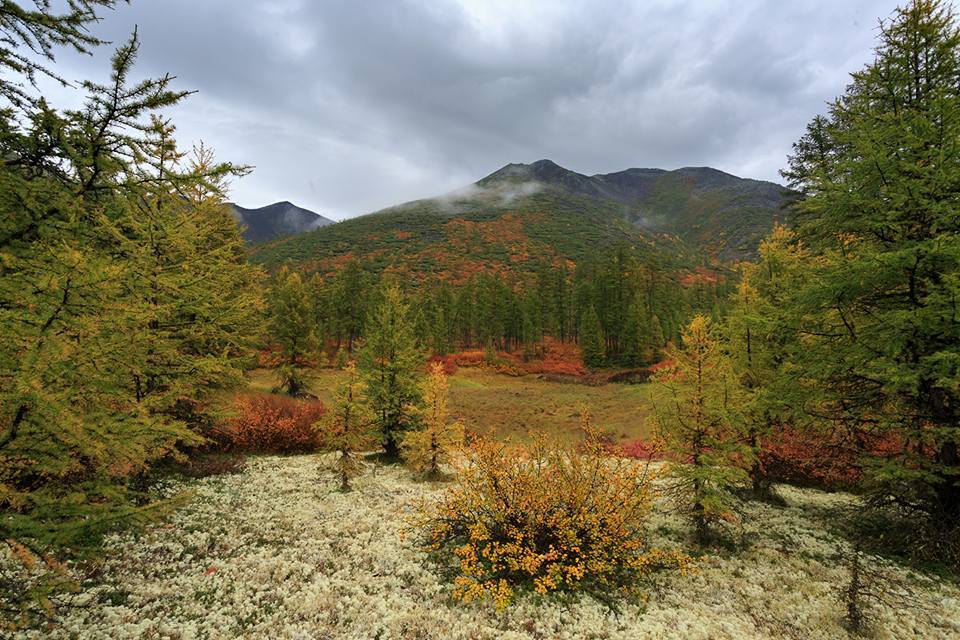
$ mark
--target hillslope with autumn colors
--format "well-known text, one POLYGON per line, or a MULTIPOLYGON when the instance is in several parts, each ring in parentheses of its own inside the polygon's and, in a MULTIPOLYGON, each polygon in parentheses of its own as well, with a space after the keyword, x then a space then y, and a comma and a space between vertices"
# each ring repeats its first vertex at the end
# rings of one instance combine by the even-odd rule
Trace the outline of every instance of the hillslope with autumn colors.
POLYGON ((309 271, 330 271, 352 258, 359 258, 375 269, 420 275, 443 273, 455 281, 478 271, 529 271, 543 260, 578 262, 603 248, 628 247, 647 260, 669 268, 724 263, 754 257, 760 240, 783 215, 783 206, 791 194, 783 187, 773 183, 740 178, 711 168, 638 169, 588 176, 565 169, 547 159, 528 164, 510 164, 469 186, 443 196, 414 201, 256 247, 252 259, 272 268, 288 262, 309 271))

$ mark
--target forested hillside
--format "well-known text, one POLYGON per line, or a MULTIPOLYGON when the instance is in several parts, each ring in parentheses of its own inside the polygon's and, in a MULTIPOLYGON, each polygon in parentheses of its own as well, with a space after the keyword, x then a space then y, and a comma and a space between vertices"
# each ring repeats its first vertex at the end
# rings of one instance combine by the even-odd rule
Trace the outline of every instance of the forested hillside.
POLYGON ((710 168, 689 168, 672 171, 637 169, 589 177, 565 169, 546 159, 530 164, 510 164, 474 184, 441 197, 414 201, 255 249, 252 259, 271 268, 292 263, 307 271, 329 272, 350 259, 359 259, 374 270, 422 276, 431 274, 459 282, 478 272, 515 273, 533 270, 540 261, 577 263, 604 251, 623 246, 656 269, 667 271, 755 256, 759 241, 783 215, 790 191, 775 184, 741 179, 710 168))

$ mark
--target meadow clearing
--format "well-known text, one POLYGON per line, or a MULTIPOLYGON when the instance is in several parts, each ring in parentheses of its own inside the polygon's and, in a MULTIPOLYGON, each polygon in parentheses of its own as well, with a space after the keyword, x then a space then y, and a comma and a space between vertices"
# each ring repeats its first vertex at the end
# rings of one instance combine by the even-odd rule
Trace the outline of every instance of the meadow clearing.
MULTIPOLYGON (((841 595, 848 582, 850 545, 837 526, 855 496, 777 485, 782 506, 755 501, 742 503, 739 523, 728 544, 696 558, 691 572, 653 575, 640 602, 620 602, 615 610, 586 594, 541 596, 527 593, 501 612, 488 601, 464 603, 453 600, 451 580, 427 557, 410 517, 456 483, 424 482, 402 465, 366 464, 351 493, 339 493, 330 469, 334 454, 252 455, 237 471, 202 478, 162 475, 151 490, 155 497, 184 500, 165 520, 144 530, 113 533, 95 559, 66 566, 82 590, 56 598, 55 615, 18 631, 14 638, 209 640, 230 638, 483 639, 792 638, 803 639, 843 637, 845 611, 841 595)), ((529 428, 540 428, 559 440, 578 438, 578 405, 589 405, 598 424, 623 441, 645 436, 649 385, 588 385, 548 382, 531 375, 520 378, 464 367, 451 377, 451 412, 465 420, 470 430, 523 441, 529 428)), ((879 639, 960 637, 960 586, 875 555, 863 554, 863 573, 883 579, 888 599, 910 603, 903 611, 885 604, 872 608, 867 634, 879 639)), ((659 495, 647 524, 651 544, 664 549, 689 550, 689 524, 659 495)), ((327 368, 314 373, 309 387, 325 403, 344 372, 327 368)), ((0 581, 30 581, 29 571, 8 550, 0 560, 0 581)), ((269 370, 251 371, 250 390, 267 393, 274 381, 269 370)))
MULTIPOLYGON (((646 419, 650 412, 649 385, 606 384, 597 386, 552 382, 535 375, 518 377, 502 375, 481 367, 461 367, 450 378, 450 407, 452 416, 462 418, 469 432, 488 434, 500 439, 508 437, 523 441, 530 431, 543 431, 556 438, 569 440, 579 438, 579 407, 588 406, 596 425, 608 432, 619 442, 633 441, 649 434, 649 427, 646 419)), ((334 389, 345 378, 342 370, 331 368, 314 370, 310 379, 310 389, 324 404, 329 404, 334 389)), ((258 369, 250 372, 250 390, 268 392, 276 385, 276 373, 265 369, 258 369)))

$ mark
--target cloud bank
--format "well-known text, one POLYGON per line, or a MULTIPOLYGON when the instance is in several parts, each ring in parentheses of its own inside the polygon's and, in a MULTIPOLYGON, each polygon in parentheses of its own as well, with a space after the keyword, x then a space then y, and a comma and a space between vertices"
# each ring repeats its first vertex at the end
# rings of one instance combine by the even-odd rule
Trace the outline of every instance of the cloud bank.
MULTIPOLYGON (((373 1, 135 0, 107 14, 95 33, 120 42, 137 26, 143 42, 139 70, 143 75, 176 74, 179 86, 200 92, 172 113, 184 143, 204 140, 224 159, 255 165, 254 174, 235 183, 233 199, 248 208, 286 199, 335 219, 357 215, 407 200, 449 192, 510 163, 546 158, 587 175, 637 167, 712 166, 737 175, 776 181, 791 146, 809 120, 846 87, 849 73, 871 60, 877 18, 889 16, 897 3, 886 0, 809 0, 802 3, 776 3, 765 0, 607 0, 603 2, 548 0, 391 0, 373 1)), ((105 78, 108 66, 107 50, 92 58, 63 53, 59 68, 68 78, 105 78)), ((73 99, 67 91, 57 91, 62 103, 73 99)))

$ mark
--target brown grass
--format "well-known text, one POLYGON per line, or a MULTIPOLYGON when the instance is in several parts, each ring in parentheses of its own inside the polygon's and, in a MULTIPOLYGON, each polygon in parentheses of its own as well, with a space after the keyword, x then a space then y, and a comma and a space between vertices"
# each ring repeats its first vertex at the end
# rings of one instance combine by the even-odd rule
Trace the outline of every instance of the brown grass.
MULTIPOLYGON (((490 434, 499 439, 510 437, 524 442, 530 430, 543 431, 565 441, 579 439, 579 406, 584 404, 589 408, 595 425, 602 430, 610 432, 614 440, 624 442, 647 436, 646 417, 650 410, 647 385, 609 384, 598 386, 543 381, 534 376, 512 377, 477 368, 462 368, 450 377, 450 405, 452 414, 463 419, 469 432, 490 434)), ((342 379, 343 372, 332 369, 315 371, 309 387, 325 403, 329 403, 333 390, 342 379)), ((274 372, 258 369, 250 373, 250 388, 255 391, 269 391, 276 383, 274 372)))

